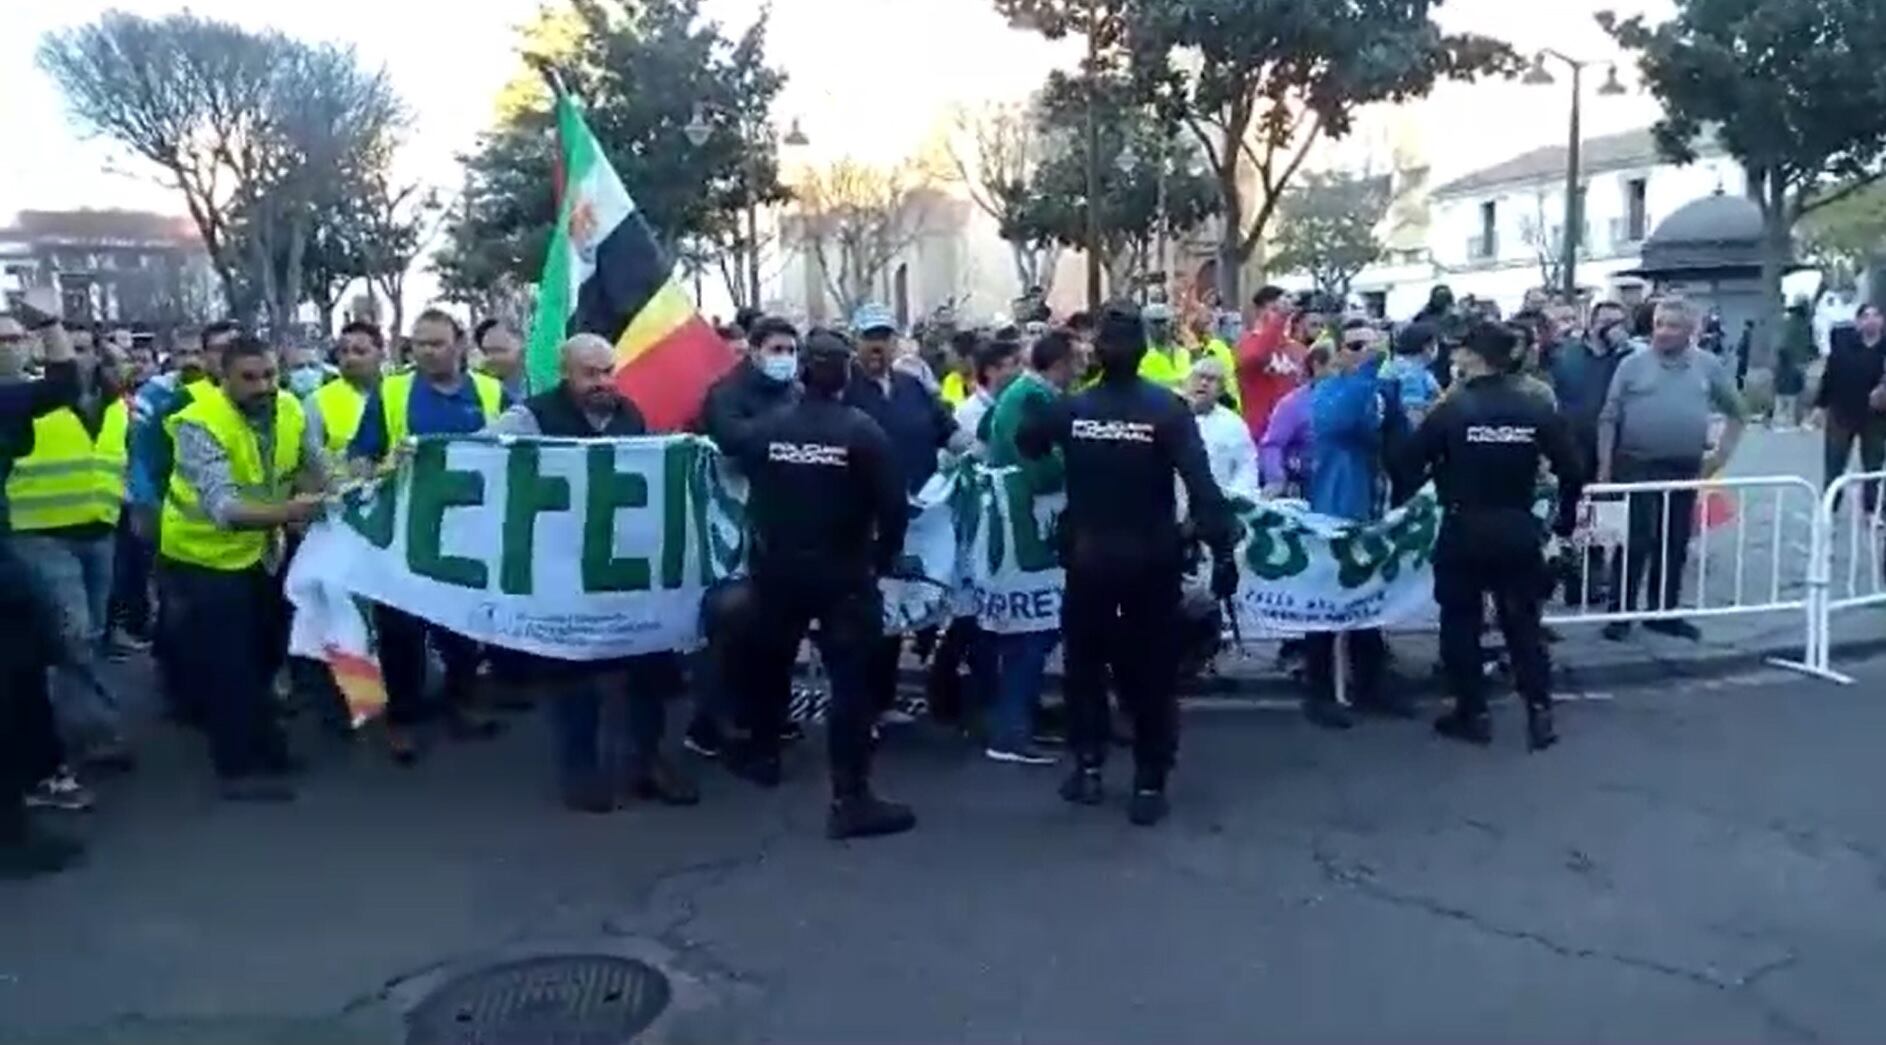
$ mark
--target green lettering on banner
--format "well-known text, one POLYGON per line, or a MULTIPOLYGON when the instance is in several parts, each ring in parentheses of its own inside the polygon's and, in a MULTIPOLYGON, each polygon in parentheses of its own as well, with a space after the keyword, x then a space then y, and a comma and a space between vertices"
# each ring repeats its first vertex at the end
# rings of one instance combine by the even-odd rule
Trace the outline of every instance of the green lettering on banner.
POLYGON ((392 545, 400 485, 397 476, 387 476, 371 488, 348 495, 343 501, 342 520, 375 547, 384 550, 392 545))
POLYGON ((1411 570, 1417 570, 1425 566, 1431 559, 1438 535, 1439 518, 1438 503, 1434 497, 1424 494, 1410 501, 1404 510, 1391 517, 1386 532, 1391 548, 1388 558, 1380 570, 1384 580, 1392 582, 1399 576, 1404 559, 1411 570))
POLYGON ((651 567, 648 558, 619 557, 615 555, 615 518, 622 508, 646 508, 649 495, 647 477, 637 473, 624 473, 616 470, 616 447, 614 443, 591 444, 586 451, 587 492, 581 563, 584 590, 589 593, 647 591, 651 585, 651 567))
POLYGON ((453 508, 483 505, 484 477, 480 472, 449 469, 446 464, 448 441, 440 439, 422 439, 412 455, 410 477, 410 503, 406 534, 408 567, 413 573, 456 586, 484 591, 488 584, 488 568, 482 560, 442 554, 444 513, 453 508))
POLYGON ((726 459, 717 454, 701 454, 698 480, 705 490, 697 494, 698 510, 705 515, 710 499, 719 518, 732 522, 735 528, 735 539, 730 542, 721 536, 721 525, 707 525, 703 547, 710 550, 704 554, 704 576, 729 577, 738 569, 745 554, 744 503, 731 492, 721 471, 726 465, 726 459))
POLYGON ((718 578, 715 569, 715 559, 711 550, 716 534, 709 517, 710 496, 708 489, 712 482, 716 459, 699 440, 690 437, 685 482, 700 570, 700 584, 705 587, 714 583, 718 578))
POLYGON ((1354 589, 1368 582, 1389 559, 1392 549, 1388 541, 1376 530, 1358 526, 1344 529, 1330 540, 1330 551, 1338 566, 1337 582, 1345 589, 1354 589))
POLYGON ((665 590, 674 590, 682 586, 686 552, 690 475, 697 449, 691 440, 679 439, 669 442, 663 449, 663 485, 664 491, 662 529, 661 583, 665 590))
POLYGON ((1021 573, 1035 573, 1055 569, 1059 564, 1055 550, 1042 538, 1034 510, 1034 494, 1026 473, 1018 469, 1003 474, 1004 493, 1007 497, 1015 547, 1016 564, 1021 573))
POLYGON ((501 538, 500 591, 510 595, 531 595, 534 589, 533 565, 535 526, 539 514, 550 511, 567 511, 571 504, 570 483, 565 477, 541 475, 541 449, 536 443, 518 443, 508 447, 506 465, 506 502, 501 538))
POLYGON ((1260 507, 1243 518, 1249 541, 1245 556, 1246 564, 1256 576, 1274 581, 1299 575, 1309 567, 1309 556, 1304 543, 1305 529, 1293 518, 1274 509, 1260 507))

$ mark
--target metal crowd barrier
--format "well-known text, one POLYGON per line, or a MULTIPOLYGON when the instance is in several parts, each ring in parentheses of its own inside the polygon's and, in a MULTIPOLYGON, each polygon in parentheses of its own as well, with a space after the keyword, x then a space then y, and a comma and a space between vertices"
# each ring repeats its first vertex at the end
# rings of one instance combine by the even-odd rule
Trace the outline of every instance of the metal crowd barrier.
POLYGON ((1844 474, 1829 485, 1819 506, 1814 534, 1814 572, 1810 579, 1811 604, 1809 612, 1808 649, 1800 669, 1842 684, 1851 684, 1854 679, 1831 668, 1831 627, 1833 614, 1886 603, 1886 575, 1881 570, 1886 557, 1881 544, 1886 541, 1886 471, 1844 474))
POLYGON ((1821 493, 1808 481, 1795 475, 1595 484, 1586 489, 1587 544, 1574 544, 1569 551, 1575 565, 1566 581, 1574 608, 1549 614, 1545 621, 1557 625, 1668 620, 1795 612, 1810 620, 1814 535, 1821 493), (1672 555, 1679 555, 1677 597, 1669 600, 1659 581, 1672 573, 1672 555), (1688 542, 1671 541, 1665 535, 1684 522, 1678 513, 1690 513, 1688 542), (1631 573, 1640 572, 1636 601, 1628 598, 1631 573), (1629 566, 1634 558, 1642 560, 1635 572, 1629 566))

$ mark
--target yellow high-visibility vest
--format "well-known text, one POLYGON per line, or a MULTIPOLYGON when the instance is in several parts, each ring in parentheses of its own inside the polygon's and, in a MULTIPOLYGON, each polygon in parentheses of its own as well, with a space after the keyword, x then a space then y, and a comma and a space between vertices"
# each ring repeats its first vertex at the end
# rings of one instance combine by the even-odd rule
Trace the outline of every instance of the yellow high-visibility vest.
POLYGON ((940 384, 939 397, 952 408, 959 405, 967 399, 971 392, 969 384, 960 372, 952 371, 945 375, 940 384))
MULTIPOLYGON (((387 452, 401 443, 410 432, 409 420, 410 400, 416 379, 415 373, 408 372, 388 376, 383 382, 380 390, 383 417, 385 424, 387 452)), ((493 378, 476 372, 465 375, 472 382, 483 413, 487 421, 498 417, 502 403, 502 384, 493 378)))
POLYGON ((114 400, 105 410, 97 437, 90 436, 76 412, 66 407, 34 420, 34 451, 15 462, 5 488, 14 530, 25 532, 50 530, 93 523, 117 525, 125 496, 128 414, 123 400, 114 400))
MULTIPOLYGON (((291 489, 305 432, 305 415, 293 395, 276 395, 272 459, 265 465, 256 433, 221 389, 199 390, 192 405, 166 419, 166 430, 174 441, 177 424, 185 421, 202 425, 227 454, 232 476, 243 496, 272 501, 284 500, 291 489)), ((233 572, 249 568, 263 560, 271 535, 266 529, 223 529, 202 509, 195 490, 173 468, 160 520, 160 552, 164 558, 188 565, 233 572)))
POLYGON ((332 454, 342 455, 356 433, 368 396, 344 379, 327 382, 312 395, 313 406, 322 418, 325 448, 332 454))
POLYGON ((1141 378, 1175 391, 1180 391, 1185 380, 1189 376, 1192 360, 1190 352, 1182 346, 1170 346, 1171 356, 1164 346, 1150 345, 1142 358, 1138 373, 1141 378))

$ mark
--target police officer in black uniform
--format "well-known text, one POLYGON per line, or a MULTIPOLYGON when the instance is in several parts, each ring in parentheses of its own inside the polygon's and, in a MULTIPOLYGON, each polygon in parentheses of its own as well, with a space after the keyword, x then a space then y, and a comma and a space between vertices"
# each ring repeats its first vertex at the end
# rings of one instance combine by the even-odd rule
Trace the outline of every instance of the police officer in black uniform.
MULTIPOLYGON (((756 677, 785 680, 810 623, 817 621, 820 654, 831 688, 828 741, 833 796, 827 835, 836 839, 893 834, 912 829, 916 820, 909 807, 876 799, 869 786, 874 706, 866 687, 867 662, 874 644, 882 638, 882 606, 876 579, 894 571, 908 526, 908 501, 885 434, 867 415, 840 402, 853 365, 853 346, 839 334, 820 330, 808 336, 801 351, 803 398, 744 427, 728 448, 749 478, 750 563, 757 604, 756 677)), ((736 772, 763 786, 776 786, 780 777, 779 743, 786 702, 782 694, 755 694, 752 729, 728 763, 736 772)))
POLYGON ((1134 727, 1136 775, 1129 813, 1133 824, 1155 824, 1167 814, 1166 782, 1177 751, 1178 714, 1175 691, 1180 625, 1181 580, 1188 548, 1177 518, 1174 474, 1184 483, 1196 532, 1213 552, 1212 588, 1220 600, 1236 591, 1235 521, 1212 475, 1191 411, 1169 391, 1137 376, 1148 338, 1138 308, 1127 302, 1107 307, 1097 330, 1096 351, 1103 377, 1092 389, 1057 402, 1024 421, 1017 440, 1022 455, 1040 458, 1060 446, 1065 456, 1067 505, 1058 525, 1067 586, 1062 611, 1072 749, 1077 763, 1060 792, 1070 802, 1094 806, 1104 800, 1101 769, 1112 733, 1104 679, 1109 667, 1134 727))
POLYGON ((1541 607, 1548 585, 1542 550, 1545 535, 1532 510, 1543 458, 1559 483, 1554 531, 1563 536, 1571 534, 1585 479, 1570 428, 1546 403, 1527 391, 1509 371, 1520 341, 1512 330, 1485 322, 1472 328, 1454 356, 1465 384, 1454 387, 1414 433, 1396 466, 1398 491, 1414 492, 1431 476, 1436 482, 1444 515, 1435 557, 1435 597, 1441 611, 1440 640, 1443 667, 1457 702, 1453 711, 1435 722, 1437 733, 1480 746, 1491 742, 1480 642, 1486 596, 1491 596, 1508 649, 1517 688, 1527 707, 1529 749, 1543 750, 1556 742, 1550 695, 1550 664, 1541 629, 1541 607))

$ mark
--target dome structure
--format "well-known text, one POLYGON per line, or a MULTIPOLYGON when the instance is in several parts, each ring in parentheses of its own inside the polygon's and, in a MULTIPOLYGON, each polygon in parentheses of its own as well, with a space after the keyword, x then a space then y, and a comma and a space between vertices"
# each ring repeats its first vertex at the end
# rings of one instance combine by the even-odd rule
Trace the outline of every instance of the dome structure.
POLYGON ((1683 205, 1660 223, 1642 246, 1642 264, 1634 274, 1655 278, 1720 275, 1760 269, 1764 229, 1761 208, 1747 197, 1718 192, 1683 205))

